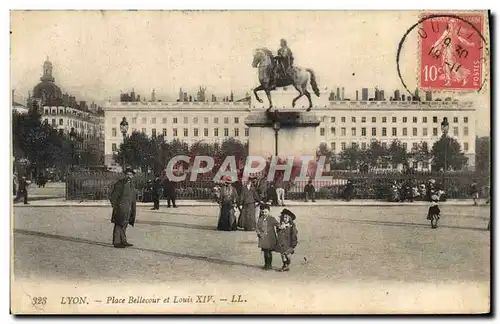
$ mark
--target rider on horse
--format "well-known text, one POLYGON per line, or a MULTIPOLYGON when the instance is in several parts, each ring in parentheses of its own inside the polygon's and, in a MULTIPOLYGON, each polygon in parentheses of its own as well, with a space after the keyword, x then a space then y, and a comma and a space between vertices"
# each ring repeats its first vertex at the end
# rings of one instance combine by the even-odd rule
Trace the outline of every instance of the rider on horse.
POLYGON ((278 56, 274 57, 275 61, 271 83, 271 89, 276 89, 276 80, 283 77, 287 76, 289 72, 293 65, 294 60, 292 51, 290 49, 287 45, 287 41, 284 39, 280 39, 280 48, 277 52, 278 56))

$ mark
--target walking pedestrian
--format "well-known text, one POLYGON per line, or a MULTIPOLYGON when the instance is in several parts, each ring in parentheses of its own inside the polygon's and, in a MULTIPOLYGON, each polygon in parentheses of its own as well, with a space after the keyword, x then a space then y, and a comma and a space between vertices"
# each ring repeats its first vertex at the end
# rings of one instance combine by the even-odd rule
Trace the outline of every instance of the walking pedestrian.
POLYGON ((167 200, 167 208, 171 208, 171 204, 173 208, 177 208, 176 201, 176 195, 175 184, 167 177, 169 176, 165 176, 165 178, 163 182, 163 189, 164 195, 167 200))
POLYGON ((272 251, 276 250, 277 242, 276 228, 279 224, 278 221, 270 215, 270 207, 266 204, 261 204, 261 213, 257 222, 257 227, 258 247, 263 251, 264 257, 264 270, 268 270, 272 269, 272 251))
POLYGON ((18 189, 16 198, 14 199, 14 203, 18 202, 22 197, 23 199, 23 203, 25 204, 29 204, 28 201, 28 192, 27 190, 28 184, 27 180, 25 176, 22 176, 18 184, 18 189))
POLYGON ((283 176, 279 176, 277 180, 275 185, 276 189, 277 203, 279 206, 285 206, 284 200, 285 196, 285 191, 284 187, 283 176))
POLYGON ((113 236, 113 244, 115 248, 124 248, 134 245, 127 242, 126 231, 128 225, 134 226, 136 217, 136 192, 132 182, 132 178, 135 173, 132 168, 126 168, 124 171, 125 175, 124 178, 116 182, 110 195, 110 201, 113 208, 111 222, 114 223, 113 236))
POLYGON ((479 198, 479 191, 477 187, 477 183, 474 181, 471 186, 470 191, 473 198, 473 200, 474 206, 478 206, 478 202, 477 202, 479 198))
POLYGON ((255 230, 256 223, 256 219, 255 215, 257 207, 259 203, 259 196, 258 196, 254 178, 251 178, 246 185, 242 186, 242 192, 239 200, 240 202, 240 210, 241 210, 237 226, 244 229, 246 231, 251 231, 255 230))
POLYGON ((162 189, 162 186, 160 178, 157 176, 155 176, 155 179, 153 183, 152 193, 152 197, 154 205, 152 209, 153 210, 159 210, 161 193, 162 189))
POLYGON ((217 230, 224 231, 232 231, 237 230, 237 227, 235 217, 235 209, 237 202, 238 197, 236 189, 232 185, 232 177, 228 176, 223 177, 224 186, 222 187, 220 196, 219 200, 220 210, 218 223, 217 230))
POLYGON ((311 199, 313 203, 314 201, 315 203, 315 188, 313 184, 311 178, 308 182, 308 184, 304 187, 305 201, 306 202, 308 202, 308 199, 311 199))

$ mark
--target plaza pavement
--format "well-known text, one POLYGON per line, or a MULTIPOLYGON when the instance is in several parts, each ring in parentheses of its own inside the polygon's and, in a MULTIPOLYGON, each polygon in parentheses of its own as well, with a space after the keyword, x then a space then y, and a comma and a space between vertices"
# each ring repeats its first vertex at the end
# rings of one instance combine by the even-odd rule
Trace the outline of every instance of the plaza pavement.
MULTIPOLYGON (((147 206, 138 206, 137 224, 126 232, 130 242, 136 245, 126 249, 114 249, 111 245, 112 225, 110 221, 111 208, 94 207, 80 208, 74 206, 51 208, 17 205, 13 209, 14 276, 18 283, 36 283, 38 288, 45 282, 78 284, 106 284, 118 292, 136 284, 150 292, 179 291, 181 286, 214 291, 239 291, 252 300, 256 313, 271 312, 283 302, 291 312, 411 312, 485 312, 489 310, 490 250, 490 233, 486 228, 490 215, 490 207, 442 206, 442 216, 439 229, 432 229, 425 217, 427 205, 410 204, 388 208, 384 206, 291 206, 297 217, 299 245, 292 259, 291 272, 262 271, 262 258, 255 233, 239 231, 229 232, 216 231, 218 208, 211 206, 182 206, 177 209, 162 208, 153 212, 147 206)), ((281 267, 280 255, 274 254, 274 268, 281 267)), ((272 214, 276 216, 280 210, 272 207, 272 214)))

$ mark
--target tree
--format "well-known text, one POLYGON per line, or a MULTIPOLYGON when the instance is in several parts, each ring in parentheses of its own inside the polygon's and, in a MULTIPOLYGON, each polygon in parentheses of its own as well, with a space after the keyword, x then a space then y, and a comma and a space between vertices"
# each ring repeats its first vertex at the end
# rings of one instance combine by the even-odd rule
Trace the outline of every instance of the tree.
POLYGON ((330 168, 333 161, 334 155, 334 154, 329 148, 327 144, 325 143, 320 143, 320 144, 316 152, 316 160, 319 161, 320 157, 323 156, 325 157, 325 164, 330 166, 330 168))
POLYGON ((340 163, 345 165, 348 169, 353 170, 357 170, 359 165, 361 161, 362 152, 359 148, 357 144, 347 148, 343 150, 340 154, 340 163))
POLYGON ((101 148, 101 143, 99 143, 99 139, 95 138, 90 138, 86 140, 87 144, 84 150, 82 150, 80 164, 87 166, 100 165, 104 164, 104 156, 103 152, 101 148))
POLYGON ((133 132, 130 136, 125 139, 124 143, 121 144, 119 149, 117 153, 114 157, 114 160, 121 165, 123 164, 130 165, 133 169, 140 168, 143 170, 147 169, 149 165, 150 161, 150 150, 151 146, 150 144, 150 140, 147 135, 141 132, 133 132))
POLYGON ((392 167, 395 168, 400 164, 407 165, 408 161, 408 157, 407 152, 405 148, 399 140, 394 140, 391 144, 388 150, 388 153, 392 167))
POLYGON ((218 156, 220 153, 220 149, 219 145, 215 145, 211 143, 207 143, 203 141, 200 141, 193 143, 190 148, 190 156, 212 156, 210 157, 218 156))
POLYGON ((416 149, 414 146, 412 149, 409 155, 415 163, 416 162, 427 162, 432 158, 432 154, 430 153, 429 148, 427 144, 427 142, 422 141, 417 144, 416 149))
POLYGON ((446 165, 446 169, 450 169, 459 170, 467 163, 467 159, 464 155, 459 144, 456 139, 446 136, 442 136, 439 140, 434 143, 431 152, 433 159, 433 168, 438 170, 445 169, 445 163, 446 165))
POLYGON ((382 165, 386 163, 388 159, 388 150, 378 141, 372 141, 369 148, 368 148, 366 153, 367 163, 370 167, 377 167, 382 165))
POLYGON ((490 152, 491 148, 490 137, 476 137, 476 160, 475 162, 477 170, 481 170, 486 172, 490 170, 491 164, 490 152))
POLYGON ((228 138, 223 141, 220 147, 220 160, 222 161, 228 156, 234 156, 238 167, 241 167, 244 162, 245 162, 248 155, 248 143, 243 144, 242 142, 236 139, 232 138, 228 138))
POLYGON ((69 146, 65 137, 56 130, 50 126, 47 122, 41 123, 41 117, 36 102, 33 102, 28 114, 24 115, 13 113, 12 125, 13 143, 13 153, 16 160, 26 159, 32 167, 36 168, 37 174, 47 167, 58 166, 63 166, 69 162, 70 153, 69 146))

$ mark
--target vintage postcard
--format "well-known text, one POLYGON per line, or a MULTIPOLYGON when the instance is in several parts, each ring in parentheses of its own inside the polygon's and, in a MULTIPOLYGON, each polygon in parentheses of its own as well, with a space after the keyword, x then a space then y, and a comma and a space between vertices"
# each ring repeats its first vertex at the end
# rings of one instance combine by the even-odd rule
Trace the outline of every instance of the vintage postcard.
POLYGON ((491 312, 490 103, 490 14, 486 11, 33 11, 10 11, 11 116, 12 130, 11 157, 11 314, 486 314, 491 312))

